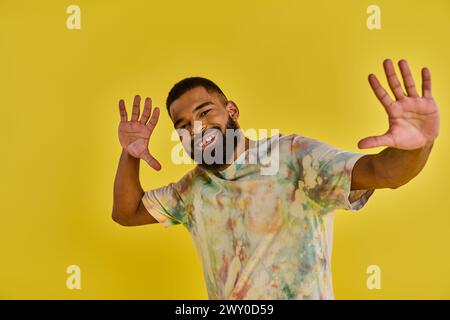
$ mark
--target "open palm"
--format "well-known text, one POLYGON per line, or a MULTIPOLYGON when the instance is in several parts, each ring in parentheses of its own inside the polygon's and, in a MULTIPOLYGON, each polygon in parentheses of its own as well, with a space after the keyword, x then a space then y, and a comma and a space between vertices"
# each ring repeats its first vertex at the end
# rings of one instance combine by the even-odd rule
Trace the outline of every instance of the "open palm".
POLYGON ((422 68, 422 97, 418 94, 407 62, 404 60, 399 61, 399 67, 401 72, 407 95, 404 92, 395 72, 394 67, 391 60, 387 59, 383 64, 388 82, 396 100, 393 100, 379 82, 375 75, 369 75, 369 82, 375 94, 384 107, 389 117, 389 128, 385 134, 377 136, 371 136, 363 139, 357 144, 361 148, 370 148, 384 146, 407 150, 411 150, 420 148, 434 141, 438 134, 440 118, 438 108, 431 94, 431 76, 428 68, 422 68))
POLYGON ((152 102, 150 98, 145 98, 144 108, 140 118, 138 121, 140 110, 140 96, 136 95, 133 102, 132 117, 128 122, 124 99, 119 101, 119 109, 121 119, 118 130, 120 144, 124 150, 134 157, 146 161, 150 166, 156 170, 161 170, 161 165, 151 154, 148 147, 150 137, 158 121, 160 111, 157 107, 151 112, 152 102))

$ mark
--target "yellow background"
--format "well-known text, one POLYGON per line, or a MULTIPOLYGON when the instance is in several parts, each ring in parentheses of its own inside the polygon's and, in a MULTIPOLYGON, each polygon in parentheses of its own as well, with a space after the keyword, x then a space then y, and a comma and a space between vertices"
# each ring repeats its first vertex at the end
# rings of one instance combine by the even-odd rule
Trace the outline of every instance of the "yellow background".
MULTIPOLYGON (((339 211, 336 215, 332 265, 336 299, 450 298, 450 220, 448 187, 450 155, 448 124, 450 69, 450 1, 240 1, 234 0, 220 1, 24 1, 0 0, 1 146, 0 298, 115 299, 207 299, 200 263, 189 234, 181 225, 166 229, 160 225, 125 228, 111 221, 113 181, 120 153, 117 132, 119 118, 117 100, 125 97, 128 107, 134 94, 149 95, 162 110, 160 121, 150 144, 151 151, 162 162, 162 172, 156 172, 143 163, 141 167, 141 182, 145 189, 155 188, 179 179, 192 166, 176 166, 170 162, 172 124, 165 110, 164 102, 168 91, 175 82, 187 76, 200 75, 214 80, 241 109, 240 124, 243 128, 278 128, 284 134, 297 133, 319 139, 342 149, 357 151, 357 141, 369 135, 384 133, 387 128, 387 116, 369 87, 367 75, 373 71, 386 84, 382 67, 383 58, 407 59, 420 87, 420 68, 425 65, 431 68, 434 94, 441 111, 441 132, 426 167, 415 180, 396 190, 377 190, 366 206, 358 213, 339 211), (66 267, 73 264, 81 267, 81 290, 67 290, 66 285, 66 267), (368 31, 366 9, 373 2, 381 7, 381 30, 368 31), (66 9, 72 3, 81 7, 81 30, 68 30, 66 9), (381 267, 381 290, 368 290, 366 268, 373 264, 381 267)), ((382 148, 362 152, 376 153, 382 148)))

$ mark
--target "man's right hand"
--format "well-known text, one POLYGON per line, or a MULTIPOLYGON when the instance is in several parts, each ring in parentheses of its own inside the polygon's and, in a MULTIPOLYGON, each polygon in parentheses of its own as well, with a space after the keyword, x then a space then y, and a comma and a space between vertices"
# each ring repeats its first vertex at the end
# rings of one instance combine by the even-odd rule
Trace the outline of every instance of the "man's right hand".
POLYGON ((131 118, 128 122, 124 99, 119 100, 119 108, 121 120, 118 128, 119 140, 122 147, 127 153, 136 158, 145 160, 150 166, 156 170, 161 170, 161 165, 150 153, 148 147, 150 137, 158 121, 160 111, 158 107, 155 107, 152 113, 152 101, 148 96, 145 100, 143 112, 139 120, 138 121, 140 110, 140 96, 136 95, 134 99, 131 118))

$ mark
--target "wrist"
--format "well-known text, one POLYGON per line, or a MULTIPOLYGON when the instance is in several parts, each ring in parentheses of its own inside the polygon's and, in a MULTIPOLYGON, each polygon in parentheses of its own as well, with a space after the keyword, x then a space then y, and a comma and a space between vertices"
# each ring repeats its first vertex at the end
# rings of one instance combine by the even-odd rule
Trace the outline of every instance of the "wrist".
POLYGON ((432 140, 428 140, 425 144, 423 148, 426 149, 428 149, 432 147, 434 143, 435 140, 434 139, 432 140))
POLYGON ((139 162, 140 159, 138 158, 136 158, 129 153, 125 148, 122 148, 122 154, 121 152, 122 157, 130 161, 134 161, 139 162))

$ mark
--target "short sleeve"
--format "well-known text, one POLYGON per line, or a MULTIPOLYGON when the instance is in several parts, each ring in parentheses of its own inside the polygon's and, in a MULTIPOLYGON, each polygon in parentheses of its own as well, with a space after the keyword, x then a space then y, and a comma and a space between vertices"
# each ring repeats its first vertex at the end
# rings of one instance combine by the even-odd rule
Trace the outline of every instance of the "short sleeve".
POLYGON ((300 171, 300 179, 302 180, 305 193, 309 198, 324 208, 326 212, 338 209, 357 211, 364 206, 374 191, 373 189, 361 190, 351 190, 352 171, 356 161, 367 154, 340 150, 330 145, 317 140, 301 136, 297 136, 294 140, 293 145, 294 154, 300 171))
POLYGON ((167 185, 157 189, 145 191, 142 200, 143 203, 148 212, 160 223, 166 228, 178 224, 186 224, 187 214, 186 216, 187 200, 187 196, 189 188, 190 175, 185 175, 178 183, 170 183, 167 185))

